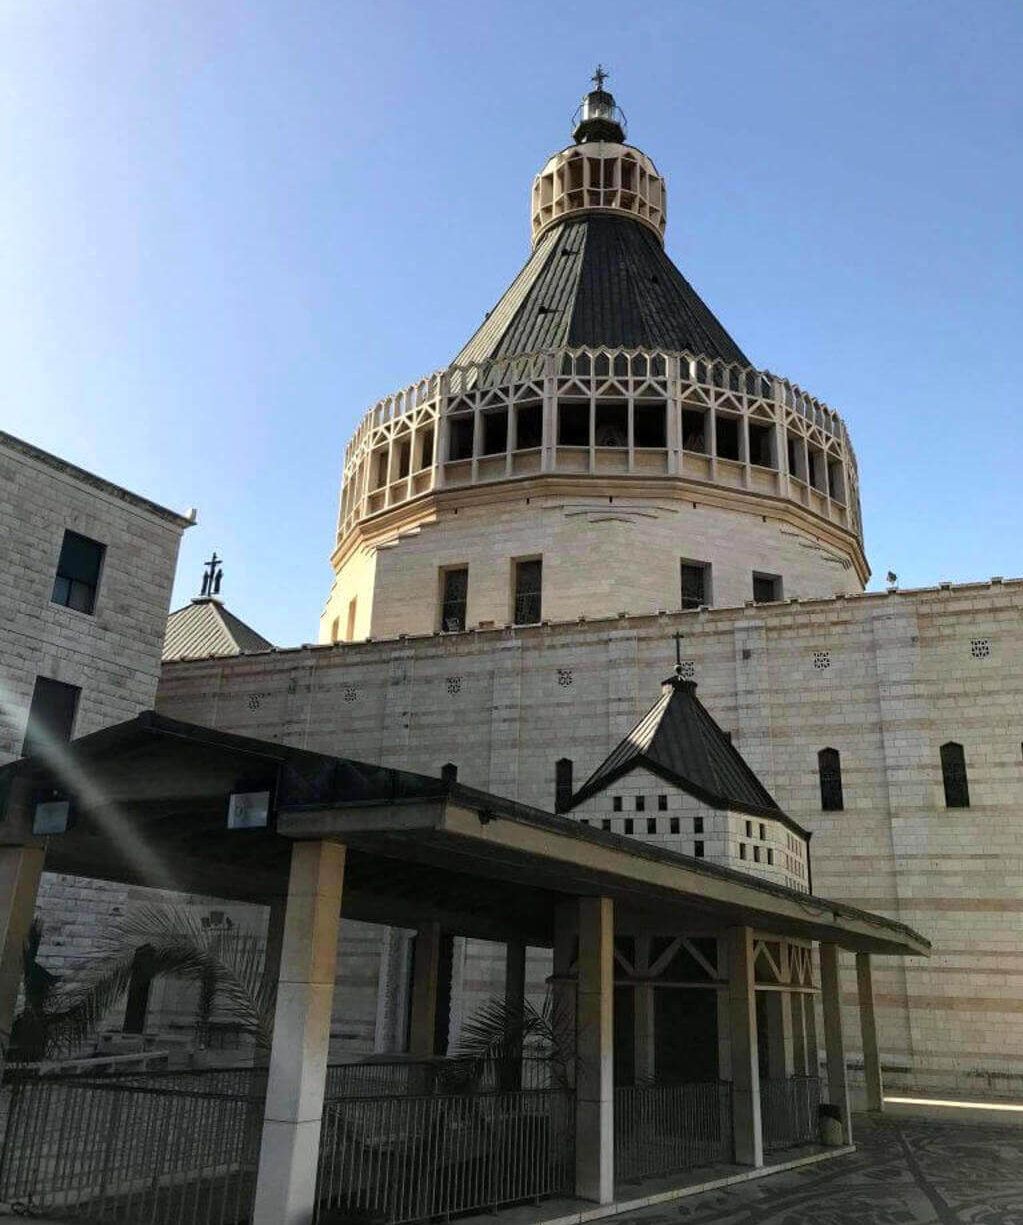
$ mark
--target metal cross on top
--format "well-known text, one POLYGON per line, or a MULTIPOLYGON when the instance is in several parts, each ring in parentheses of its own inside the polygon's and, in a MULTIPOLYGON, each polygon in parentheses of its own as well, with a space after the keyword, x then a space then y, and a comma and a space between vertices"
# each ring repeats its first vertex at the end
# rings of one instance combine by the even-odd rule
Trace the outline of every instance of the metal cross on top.
POLYGON ((213 556, 204 564, 204 571, 201 592, 201 597, 207 597, 219 594, 222 580, 222 563, 223 559, 218 557, 214 550, 213 556))
POLYGON ((595 84, 598 91, 603 90, 603 85, 609 74, 599 63, 591 79, 595 84))
POLYGON ((676 631, 673 636, 675 642, 676 662, 676 670, 680 671, 682 666, 681 649, 681 645, 685 635, 680 631, 676 631))

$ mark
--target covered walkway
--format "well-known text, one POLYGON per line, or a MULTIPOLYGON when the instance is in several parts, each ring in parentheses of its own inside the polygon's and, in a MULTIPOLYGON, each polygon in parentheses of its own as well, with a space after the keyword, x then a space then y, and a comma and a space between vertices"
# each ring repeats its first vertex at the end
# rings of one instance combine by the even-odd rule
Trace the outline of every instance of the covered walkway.
MULTIPOLYGON (((819 941, 828 1091, 841 1145, 852 1138, 838 979, 839 948, 857 955, 868 1099, 881 1106, 871 984, 871 955, 927 954, 927 941, 899 923, 529 808, 460 785, 221 733, 148 714, 70 745, 50 760, 17 762, 0 772, 7 800, 0 826, 0 1033, 9 1033, 23 941, 43 864, 52 870, 262 903, 272 908, 271 952, 279 986, 267 1088, 226 1094, 237 1117, 217 1175, 232 1179, 233 1214, 182 1217, 196 1222, 253 1220, 254 1225, 307 1225, 333 1205, 397 1222, 567 1194, 599 1205, 615 1203, 616 1182, 724 1162, 760 1171, 767 1150, 817 1139, 818 1057, 810 950, 819 941), (508 946, 507 998, 522 1001, 526 945, 554 950, 553 992, 573 1020, 568 1083, 499 1080, 481 1092, 336 1092, 326 1069, 340 916, 417 928, 409 1051, 424 1060, 436 1053, 443 940, 453 934, 502 941, 508 946), (658 1082, 655 990, 691 991, 712 1002, 704 1012, 716 1050, 716 1077, 658 1082), (632 1085, 615 1085, 614 987, 626 986, 632 997, 632 1085), (356 1192, 368 1176, 385 1198, 361 1203, 356 1192), (405 1199, 393 1199, 396 1184, 410 1188, 405 1199)), ((167 1127, 182 1114, 151 1105, 165 1089, 147 1085, 145 1125, 167 1127)), ((209 1092, 173 1089, 198 1119, 209 1092)), ((187 1154, 167 1177, 179 1187, 190 1178, 187 1154)), ((103 1086, 84 1086, 90 1109, 102 1109, 103 1086)))

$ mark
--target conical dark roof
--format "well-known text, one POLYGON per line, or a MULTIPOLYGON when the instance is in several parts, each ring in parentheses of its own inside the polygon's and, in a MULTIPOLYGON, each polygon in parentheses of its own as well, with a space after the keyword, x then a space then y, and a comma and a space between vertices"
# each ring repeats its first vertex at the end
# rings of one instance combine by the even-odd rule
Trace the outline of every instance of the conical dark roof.
POLYGON ((697 697, 695 683, 672 677, 666 684, 662 696, 572 797, 570 808, 600 791, 627 772, 641 765, 713 807, 778 818, 792 824, 697 697))
POLYGON ((541 235, 531 257, 474 336, 456 357, 456 365, 566 346, 679 350, 749 366, 750 362, 668 256, 659 239, 645 224, 627 216, 595 212, 567 218, 541 235))
POLYGON ((169 614, 162 655, 163 661, 187 658, 204 658, 210 656, 229 656, 270 650, 274 645, 232 613, 215 597, 200 597, 169 614))

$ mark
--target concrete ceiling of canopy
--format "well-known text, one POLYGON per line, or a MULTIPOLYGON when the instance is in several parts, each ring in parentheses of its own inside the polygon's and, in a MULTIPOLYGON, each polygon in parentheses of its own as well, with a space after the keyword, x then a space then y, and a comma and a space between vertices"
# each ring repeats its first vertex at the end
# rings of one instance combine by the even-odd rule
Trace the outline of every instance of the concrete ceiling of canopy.
POLYGON ((215 731, 149 714, 66 745, 50 767, 29 758, 0 769, 0 797, 8 795, 0 821, 0 846, 39 843, 32 835, 32 817, 39 799, 70 798, 76 815, 68 832, 46 838, 48 870, 266 904, 286 891, 291 839, 325 837, 349 846, 341 912, 348 918, 405 926, 436 919, 453 933, 493 940, 522 939, 535 946, 552 944, 556 906, 574 897, 604 894, 615 899, 622 930, 716 932, 741 923, 780 935, 832 941, 846 948, 889 954, 928 954, 929 943, 905 925, 635 840, 613 835, 460 784, 215 731), (261 789, 272 791, 270 828, 229 831, 226 824, 230 794, 261 789))

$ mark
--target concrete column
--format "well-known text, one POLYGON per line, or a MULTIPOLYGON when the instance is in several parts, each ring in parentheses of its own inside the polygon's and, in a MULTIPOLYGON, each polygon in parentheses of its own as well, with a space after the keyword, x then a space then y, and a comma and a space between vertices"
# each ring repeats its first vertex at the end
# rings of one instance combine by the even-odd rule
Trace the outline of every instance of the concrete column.
POLYGON ((576 983, 570 978, 575 946, 576 928, 576 906, 572 903, 559 903, 555 911, 555 921, 553 963, 553 997, 559 1060, 564 1068, 570 1084, 574 1085, 576 1053, 576 983))
POLYGON ((820 950, 822 989, 829 1102, 839 1108, 846 1143, 852 1144, 851 1118, 842 1020, 838 955, 838 947, 831 943, 821 943, 820 950))
MULTIPOLYGON (((728 988, 715 990, 718 1052, 718 1079, 725 1081, 732 1081, 730 1017, 730 994, 728 988)), ((727 935, 717 937, 717 977, 724 980, 727 976, 729 961, 729 939, 727 935)))
POLYGON ((577 1002, 576 1165, 576 1196, 603 1204, 614 1202, 613 1076, 613 903, 611 899, 586 897, 579 900, 579 946, 577 1002))
POLYGON ((729 1002, 733 1096, 733 1132, 736 1163, 758 1167, 763 1166, 763 1144, 759 1080, 753 932, 750 927, 733 928, 729 934, 729 1002))
MULTIPOLYGON (((636 982, 633 993, 634 1009, 634 1076, 637 1083, 642 1081, 651 1082, 655 1080, 656 1064, 655 998, 653 985, 648 981, 636 982)), ((649 969, 650 936, 636 936, 636 945, 635 969, 637 976, 644 977, 649 969)))
POLYGON ((872 978, 872 969, 870 953, 856 953, 856 963, 859 1009, 865 1077, 866 1106, 869 1111, 883 1111, 883 1087, 878 1047, 872 978))
POLYGON ((23 971, 23 956, 25 943, 34 914, 45 852, 41 847, 0 847, 0 1074, 6 1057, 23 971))
POLYGON ((789 993, 780 991, 765 992, 768 1059, 768 1075, 771 1080, 786 1080, 792 1073, 792 1037, 791 1014, 789 1006, 789 993))
POLYGON ((275 1016, 274 1030, 253 1221, 253 1225, 311 1225, 315 1207, 315 1191, 332 1012, 345 856, 344 846, 318 840, 293 845, 275 1016))
POLYGON ((805 1019, 804 1012, 805 1001, 810 998, 812 1007, 812 997, 808 997, 805 993, 793 991, 787 995, 787 1001, 792 1041, 792 1065, 794 1074, 798 1076, 815 1075, 815 1070, 808 1069, 805 1019))
POLYGON ((430 922, 418 927, 415 944, 413 971, 411 1022, 409 1045, 409 1053, 422 1059, 432 1057, 435 1053, 435 1038, 442 939, 440 923, 430 922))
POLYGON ((820 1077, 820 1063, 816 1006, 817 995, 809 995, 804 996, 804 1011, 806 1054, 806 1060, 809 1076, 820 1077))

